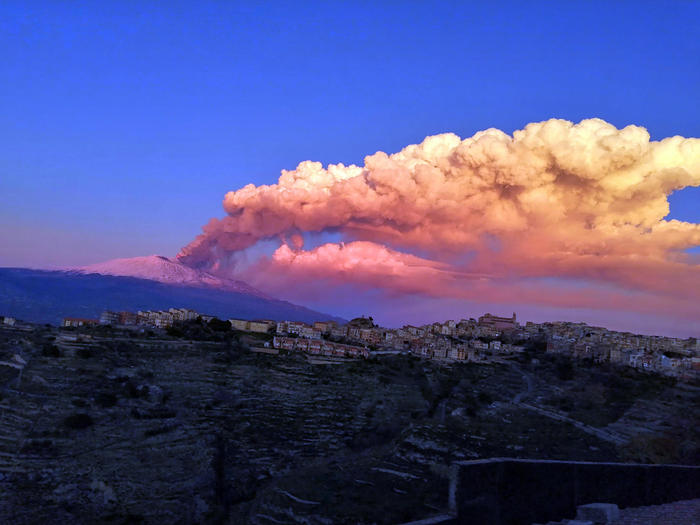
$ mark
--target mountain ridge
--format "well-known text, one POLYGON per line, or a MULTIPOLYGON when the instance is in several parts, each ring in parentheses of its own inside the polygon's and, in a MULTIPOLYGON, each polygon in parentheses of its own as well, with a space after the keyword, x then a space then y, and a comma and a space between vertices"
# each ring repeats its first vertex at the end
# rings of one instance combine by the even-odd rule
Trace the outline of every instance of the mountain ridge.
POLYGON ((306 308, 289 302, 249 293, 211 287, 167 283, 144 278, 86 273, 73 270, 43 270, 23 268, 0 268, 0 315, 6 315, 30 322, 58 324, 65 317, 98 318, 102 311, 109 310, 137 311, 142 310, 160 310, 176 307, 190 308, 202 313, 216 316, 224 319, 231 318, 284 320, 310 322, 324 320, 346 321, 341 318, 306 308))

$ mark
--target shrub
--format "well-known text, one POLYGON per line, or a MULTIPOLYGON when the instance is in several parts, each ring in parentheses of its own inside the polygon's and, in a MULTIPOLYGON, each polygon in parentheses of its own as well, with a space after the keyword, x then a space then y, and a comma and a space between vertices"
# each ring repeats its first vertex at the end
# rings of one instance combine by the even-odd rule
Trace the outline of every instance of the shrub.
POLYGON ((482 391, 478 393, 478 399, 480 403, 484 404, 488 404, 490 405, 493 401, 493 399, 491 395, 486 392, 482 391))
POLYGON ((426 380, 425 382, 421 383, 420 388, 421 394, 424 399, 430 403, 434 402, 435 395, 432 389, 426 380))
POLYGON ((69 428, 74 429, 84 429, 88 427, 93 425, 93 419, 88 414, 82 413, 77 413, 69 416, 64 419, 64 425, 69 428))
POLYGON ((107 408, 112 407, 117 404, 117 398, 115 394, 109 393, 98 393, 96 397, 95 396, 95 401, 97 405, 103 408, 107 408))
POLYGON ((166 419, 175 418, 177 414, 174 410, 163 408, 159 408, 157 407, 140 413, 140 419, 166 419))
POLYGON ((129 378, 124 384, 124 389, 127 396, 133 399, 142 398, 144 399, 148 397, 149 391, 148 385, 142 385, 138 386, 129 378))
POLYGON ((56 451, 53 442, 47 439, 45 440, 30 440, 22 446, 21 451, 23 454, 34 455, 49 455, 56 451))
POLYGON ((556 372, 559 379, 563 381, 570 380, 574 378, 574 369, 571 360, 567 359, 560 359, 556 364, 556 372))
POLYGON ((230 332, 232 328, 230 321, 223 321, 217 318, 212 318, 208 324, 209 328, 215 331, 224 332, 230 332))
POLYGON ((42 355, 46 357, 60 357, 60 352, 59 348, 55 345, 51 344, 45 344, 42 349, 42 355))
POLYGON ((621 453, 625 459, 637 462, 646 463, 675 463, 679 461, 680 457, 681 444, 677 438, 667 435, 651 434, 653 435, 640 435, 633 438, 622 449, 621 453))
POLYGON ((184 337, 185 333, 181 326, 174 325, 166 328, 166 333, 171 336, 174 337, 184 337))
POLYGON ((94 356, 93 351, 89 348, 81 348, 77 350, 76 355, 77 355, 82 358, 90 358, 94 356))
POLYGON ((150 437, 170 432, 176 429, 176 426, 172 425, 163 426, 152 429, 149 429, 144 432, 144 437, 150 437))
POLYGON ((567 412, 571 412, 575 408, 575 404, 573 399, 567 396, 554 397, 554 401, 560 410, 567 412))
POLYGON ((161 399, 161 403, 164 404, 165 404, 170 400, 172 395, 170 391, 167 390, 163 392, 161 399))

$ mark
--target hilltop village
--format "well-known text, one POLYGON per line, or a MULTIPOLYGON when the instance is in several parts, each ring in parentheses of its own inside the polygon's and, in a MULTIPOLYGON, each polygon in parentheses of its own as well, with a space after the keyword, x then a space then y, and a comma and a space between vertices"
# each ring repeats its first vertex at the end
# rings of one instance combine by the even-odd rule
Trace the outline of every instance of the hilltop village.
MULTIPOLYGON (((440 361, 486 362, 534 348, 600 363, 608 362, 676 377, 683 380, 692 380, 700 375, 700 340, 693 338, 684 339, 661 336, 652 336, 621 332, 575 322, 518 323, 515 312, 511 317, 500 317, 488 313, 476 319, 451 320, 420 326, 407 325, 397 329, 390 329, 376 325, 371 317, 356 318, 344 325, 331 321, 317 321, 313 325, 291 321, 229 319, 231 330, 271 336, 262 346, 284 351, 298 351, 310 354, 330 357, 365 358, 378 353, 407 352, 420 357, 440 361)), ((172 308, 167 311, 104 312, 99 320, 65 318, 62 326, 104 325, 143 326, 165 329, 179 322, 201 319, 210 323, 214 317, 183 308, 172 308)))

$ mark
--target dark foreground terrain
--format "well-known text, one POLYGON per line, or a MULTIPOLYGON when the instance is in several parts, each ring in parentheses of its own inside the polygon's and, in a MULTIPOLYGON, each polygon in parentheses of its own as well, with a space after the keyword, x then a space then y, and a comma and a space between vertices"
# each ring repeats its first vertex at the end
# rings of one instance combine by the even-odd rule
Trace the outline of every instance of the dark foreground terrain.
POLYGON ((530 458, 698 463, 697 387, 620 369, 608 369, 538 353, 487 364, 464 363, 446 366, 404 355, 330 365, 312 365, 301 355, 278 356, 253 353, 229 334, 193 334, 220 341, 203 341, 152 334, 59 331, 48 327, 30 331, 4 330, 0 332, 0 362, 18 363, 15 354, 27 362, 23 369, 0 365, 0 523, 308 523, 399 523, 439 514, 447 508, 448 466, 455 460, 499 456, 530 458))

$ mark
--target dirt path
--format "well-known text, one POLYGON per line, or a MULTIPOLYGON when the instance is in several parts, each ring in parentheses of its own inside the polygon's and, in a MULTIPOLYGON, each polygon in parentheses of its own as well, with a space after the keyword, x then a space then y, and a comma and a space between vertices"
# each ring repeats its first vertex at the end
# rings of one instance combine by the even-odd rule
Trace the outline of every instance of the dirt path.
POLYGON ((523 402, 522 400, 531 395, 534 389, 535 379, 532 375, 518 367, 515 363, 509 362, 508 365, 514 370, 521 374, 526 385, 526 389, 515 395, 512 400, 512 404, 516 405, 529 410, 534 411, 544 416, 554 420, 570 423, 577 428, 602 440, 618 445, 624 445, 627 441, 625 438, 617 433, 594 427, 577 420, 571 418, 557 411, 550 409, 546 409, 533 404, 523 402))

